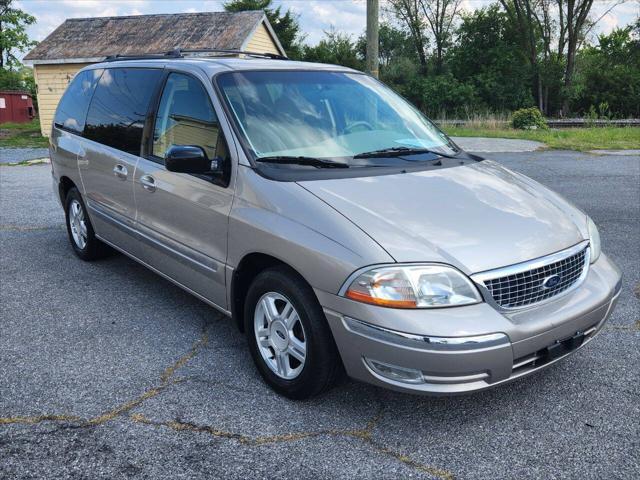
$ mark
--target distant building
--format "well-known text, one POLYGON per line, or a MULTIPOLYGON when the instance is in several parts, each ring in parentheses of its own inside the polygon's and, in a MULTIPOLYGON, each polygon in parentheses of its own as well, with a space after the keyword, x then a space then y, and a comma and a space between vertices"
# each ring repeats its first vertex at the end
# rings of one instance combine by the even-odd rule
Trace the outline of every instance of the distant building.
POLYGON ((30 121, 35 117, 35 113, 31 96, 28 92, 20 91, 0 91, 0 124, 8 122, 19 123, 25 123, 30 121))
POLYGON ((56 107, 66 87, 78 70, 92 63, 100 62, 110 55, 122 54, 129 55, 166 52, 178 47, 183 49, 214 48, 286 55, 265 14, 261 11, 233 12, 213 12, 68 19, 25 56, 25 63, 34 65, 34 74, 37 87, 38 104, 42 134, 48 137, 56 107))

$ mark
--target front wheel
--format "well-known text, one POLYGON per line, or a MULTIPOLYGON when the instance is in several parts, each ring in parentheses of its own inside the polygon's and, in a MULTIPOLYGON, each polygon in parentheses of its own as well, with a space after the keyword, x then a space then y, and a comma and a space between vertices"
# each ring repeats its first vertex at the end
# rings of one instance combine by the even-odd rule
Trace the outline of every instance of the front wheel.
POLYGON ((340 370, 340 362, 339 355, 324 314, 311 288, 298 275, 286 268, 277 268, 267 270, 258 275, 252 284, 247 295, 245 307, 245 330, 253 359, 261 375, 270 386, 279 393, 292 399, 303 399, 315 396, 329 389, 335 382, 340 370))

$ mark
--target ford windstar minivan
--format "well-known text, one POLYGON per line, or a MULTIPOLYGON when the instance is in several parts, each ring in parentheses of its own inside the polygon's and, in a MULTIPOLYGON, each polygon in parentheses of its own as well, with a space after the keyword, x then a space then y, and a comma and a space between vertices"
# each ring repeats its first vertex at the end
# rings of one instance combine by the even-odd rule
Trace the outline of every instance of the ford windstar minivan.
POLYGON ((612 312, 621 288, 620 270, 602 253, 598 229, 586 214, 547 188, 494 162, 463 151, 414 107, 371 76, 340 66, 303 63, 252 54, 237 58, 175 51, 168 54, 112 58, 78 72, 57 107, 50 139, 54 190, 64 209, 71 246, 80 259, 91 261, 117 249, 232 318, 245 335, 255 364, 269 386, 291 398, 307 398, 329 389, 343 370, 352 378, 400 391, 441 395, 476 391, 509 382, 550 365, 591 341, 612 312))

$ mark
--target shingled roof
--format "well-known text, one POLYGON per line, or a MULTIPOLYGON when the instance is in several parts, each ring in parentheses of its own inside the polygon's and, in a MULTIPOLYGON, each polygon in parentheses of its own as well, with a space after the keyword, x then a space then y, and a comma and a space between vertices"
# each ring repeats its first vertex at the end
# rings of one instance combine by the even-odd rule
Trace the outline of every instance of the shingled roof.
POLYGON ((176 47, 193 48, 242 49, 263 21, 279 49, 284 52, 265 15, 262 11, 232 12, 215 12, 143 15, 114 17, 82 18, 68 19, 23 58, 33 63, 59 63, 100 61, 110 55, 121 54, 132 55, 169 51, 176 47))

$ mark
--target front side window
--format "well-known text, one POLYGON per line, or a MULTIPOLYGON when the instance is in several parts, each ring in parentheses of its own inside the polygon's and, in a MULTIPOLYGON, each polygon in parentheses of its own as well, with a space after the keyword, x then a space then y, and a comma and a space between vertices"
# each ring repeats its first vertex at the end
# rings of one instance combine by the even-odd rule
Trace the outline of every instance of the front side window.
POLYGON ((134 155, 139 155, 141 150, 141 143, 145 121, 150 101, 156 86, 162 75, 162 71, 157 69, 129 68, 105 69, 99 81, 89 108, 84 134, 86 138, 134 155))
POLYGON ((103 72, 102 69, 82 71, 76 75, 68 87, 58 105, 55 115, 54 122, 55 126, 78 134, 82 134, 85 125, 85 121, 89 104, 99 79, 103 72))
MULTIPOLYGON (((225 100, 233 113, 245 142, 255 160, 284 157, 302 162, 301 156, 313 159, 336 159, 351 166, 366 166, 372 163, 371 159, 365 161, 362 155, 381 150, 431 150, 444 155, 454 155, 459 151, 443 133, 416 109, 390 89, 363 74, 325 71, 248 71, 221 74, 216 80, 225 100)), ((411 161, 417 163, 425 160, 425 155, 406 156, 401 160, 394 158, 375 158, 376 165, 411 161)))
POLYGON ((167 79, 160 102, 154 129, 152 154, 157 157, 164 158, 166 151, 172 146, 192 145, 201 147, 209 159, 213 159, 218 156, 219 123, 208 94, 200 82, 194 78, 187 75, 172 72, 167 79))

